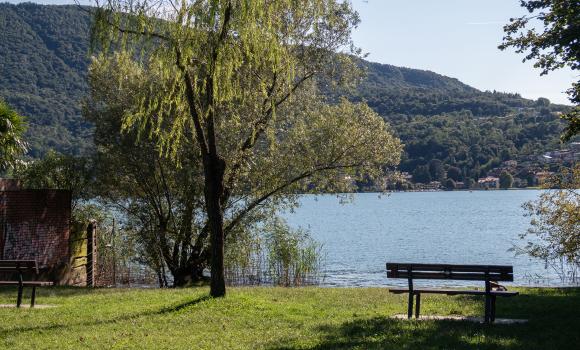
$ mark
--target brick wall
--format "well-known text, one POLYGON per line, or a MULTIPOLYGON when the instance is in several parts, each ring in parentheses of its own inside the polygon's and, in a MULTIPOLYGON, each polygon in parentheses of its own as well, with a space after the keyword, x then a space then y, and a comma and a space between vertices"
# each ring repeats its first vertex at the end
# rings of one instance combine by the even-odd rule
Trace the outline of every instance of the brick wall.
POLYGON ((62 280, 64 271, 69 269, 70 261, 69 241, 70 235, 71 203, 71 196, 70 191, 58 190, 11 190, 7 191, 0 191, 0 259, 36 259, 44 275, 58 283, 62 280))

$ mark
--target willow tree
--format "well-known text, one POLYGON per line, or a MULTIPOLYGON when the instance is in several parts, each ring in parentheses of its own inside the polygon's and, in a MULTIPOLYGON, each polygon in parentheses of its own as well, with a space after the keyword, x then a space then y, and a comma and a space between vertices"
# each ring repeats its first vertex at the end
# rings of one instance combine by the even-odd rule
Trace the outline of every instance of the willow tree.
POLYGON ((248 216, 263 205, 283 202, 299 191, 319 189, 346 191, 357 178, 373 178, 381 175, 386 167, 395 165, 399 159, 401 147, 381 118, 364 105, 342 101, 332 107, 315 98, 314 79, 324 76, 331 81, 343 81, 352 69, 350 54, 356 54, 349 34, 359 18, 348 3, 332 0, 208 0, 186 1, 109 0, 103 3, 97 2, 92 38, 95 45, 104 52, 123 52, 145 71, 154 72, 157 81, 164 82, 161 90, 152 90, 155 85, 142 86, 143 95, 124 115, 123 126, 127 131, 137 128, 157 143, 162 154, 172 158, 177 166, 182 166, 183 147, 188 147, 202 169, 204 210, 209 236, 211 263, 211 296, 225 296, 224 261, 224 239, 248 216))

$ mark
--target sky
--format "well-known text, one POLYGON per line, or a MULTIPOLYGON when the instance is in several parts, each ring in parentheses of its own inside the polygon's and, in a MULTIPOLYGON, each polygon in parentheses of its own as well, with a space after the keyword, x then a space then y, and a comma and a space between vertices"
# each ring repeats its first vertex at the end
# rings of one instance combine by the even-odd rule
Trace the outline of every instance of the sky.
MULTIPOLYGON (((569 104, 565 92, 578 77, 570 69, 563 69, 540 77, 540 70, 534 68, 531 62, 522 63, 523 55, 517 54, 512 50, 500 51, 497 47, 501 42, 503 35, 502 27, 510 18, 524 15, 526 11, 519 6, 519 0, 351 0, 354 7, 360 14, 361 22, 353 34, 354 43, 368 54, 367 60, 399 66, 428 70, 458 79, 463 82, 481 90, 495 90, 505 92, 516 92, 527 98, 546 97, 556 103, 569 104)), ((47 4, 73 4, 75 0, 36 0, 35 2, 47 4)), ((7 0, 11 3, 24 2, 20 0, 7 0)), ((88 4, 89 0, 81 0, 81 3, 88 4)))

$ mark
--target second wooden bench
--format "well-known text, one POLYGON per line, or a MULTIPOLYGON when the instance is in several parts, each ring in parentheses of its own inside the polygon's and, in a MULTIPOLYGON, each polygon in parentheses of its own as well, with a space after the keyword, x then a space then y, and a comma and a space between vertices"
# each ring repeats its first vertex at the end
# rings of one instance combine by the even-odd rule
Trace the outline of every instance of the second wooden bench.
POLYGON ((36 296, 36 288, 42 286, 49 286, 54 284, 48 281, 40 281, 36 280, 39 273, 37 262, 34 260, 0 260, 0 274, 5 275, 16 275, 16 280, 0 280, 0 285, 14 286, 18 287, 16 307, 20 307, 22 302, 23 292, 24 287, 32 287, 31 302, 30 306, 34 308, 36 296), (31 280, 23 278, 26 275, 32 275, 33 279, 31 280))
POLYGON ((509 297, 517 295, 519 292, 508 291, 505 287, 498 284, 498 282, 513 281, 513 267, 501 265, 466 265, 399 263, 386 263, 387 278, 403 278, 408 280, 408 288, 390 288, 389 291, 396 294, 408 293, 408 318, 411 318, 413 313, 413 297, 415 296, 416 305, 415 312, 415 317, 418 318, 420 313, 420 295, 425 293, 432 294, 461 295, 481 295, 485 296, 485 322, 488 323, 495 321, 495 306, 497 297, 509 297), (450 280, 485 281, 485 290, 471 289, 473 290, 442 288, 415 288, 412 281, 417 279, 450 280))

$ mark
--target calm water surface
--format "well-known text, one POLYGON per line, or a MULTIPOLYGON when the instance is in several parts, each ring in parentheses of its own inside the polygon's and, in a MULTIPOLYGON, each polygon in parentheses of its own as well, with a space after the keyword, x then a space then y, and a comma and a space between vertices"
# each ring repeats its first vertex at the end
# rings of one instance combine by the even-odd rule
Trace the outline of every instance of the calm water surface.
MULTIPOLYGON (((556 273, 544 268, 543 262, 522 255, 518 256, 508 250, 516 244, 523 245, 518 236, 529 227, 529 218, 524 217, 523 203, 537 198, 540 191, 530 190, 508 191, 405 192, 391 194, 387 196, 370 193, 354 195, 354 201, 343 205, 335 195, 324 195, 320 196, 306 195, 301 198, 301 206, 292 213, 285 214, 290 226, 307 228, 316 240, 323 244, 325 285, 332 286, 369 286, 407 284, 402 280, 386 280, 385 262, 409 262, 475 264, 505 264, 514 266, 515 285, 563 285, 556 273)), ((443 284, 436 281, 423 281, 422 284, 443 284)))

